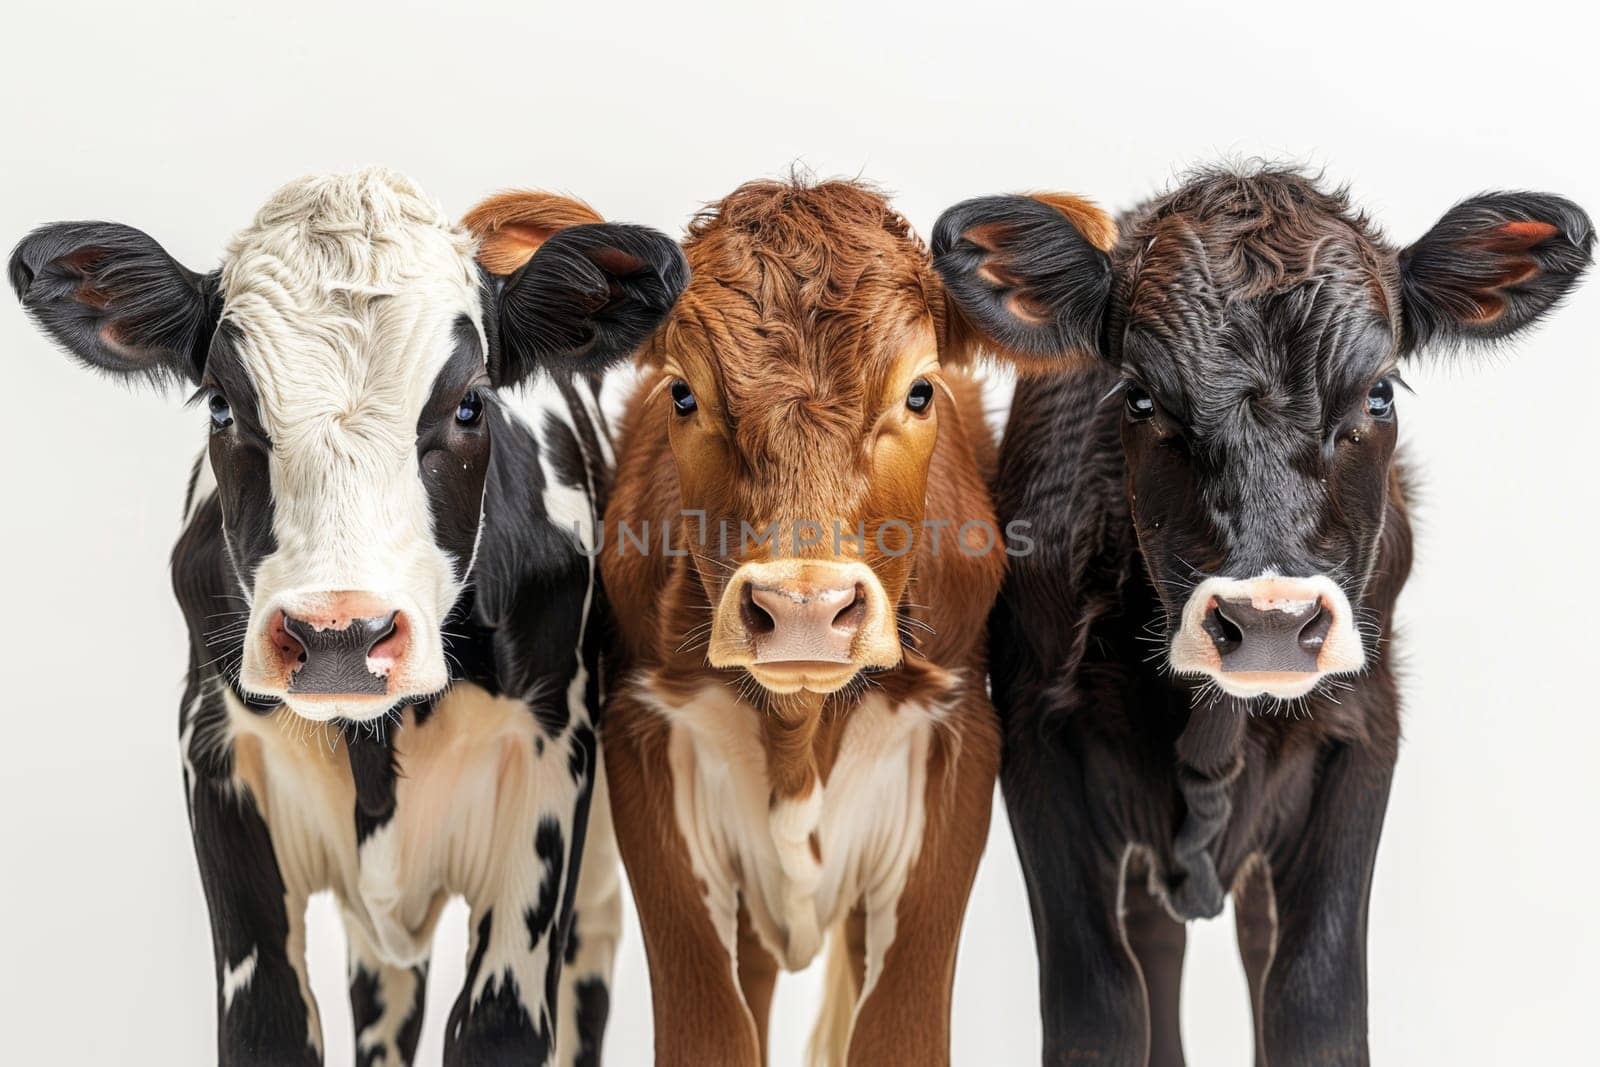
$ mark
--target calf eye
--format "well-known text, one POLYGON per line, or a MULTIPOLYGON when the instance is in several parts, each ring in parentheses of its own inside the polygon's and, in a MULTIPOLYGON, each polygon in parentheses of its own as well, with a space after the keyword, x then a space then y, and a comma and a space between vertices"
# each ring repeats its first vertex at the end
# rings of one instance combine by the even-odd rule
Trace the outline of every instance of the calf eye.
POLYGON ((680 415, 687 415, 697 411, 697 402, 687 382, 681 379, 673 380, 670 389, 670 393, 676 412, 680 415))
POLYGON ((1148 392, 1136 385, 1129 385, 1125 390, 1125 402, 1127 411, 1130 417, 1136 420, 1140 420, 1148 418, 1154 414, 1155 406, 1153 399, 1148 392))
POLYGON ((229 402, 221 393, 213 392, 208 400, 208 408, 213 430, 222 430, 232 425, 233 419, 229 402))
POLYGON ((906 400, 907 407, 913 412, 920 415, 926 413, 931 407, 934 397, 934 390, 932 385, 926 378, 918 378, 912 384, 906 400))
POLYGON ((1372 385, 1367 395, 1366 404, 1368 414, 1376 418, 1383 418, 1392 412, 1394 400, 1394 389, 1392 379, 1385 377, 1372 385))
POLYGON ((481 419, 483 410, 483 402, 478 390, 470 390, 460 400, 455 416, 457 423, 464 425, 474 425, 481 419))

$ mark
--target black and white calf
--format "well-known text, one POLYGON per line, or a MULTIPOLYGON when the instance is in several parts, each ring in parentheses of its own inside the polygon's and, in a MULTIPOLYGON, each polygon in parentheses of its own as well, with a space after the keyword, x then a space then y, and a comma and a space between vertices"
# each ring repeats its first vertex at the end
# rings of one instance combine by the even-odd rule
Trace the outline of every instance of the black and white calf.
POLYGON ((87 366, 117 374, 189 383, 209 417, 209 448, 197 463, 171 569, 192 644, 180 725, 190 819, 213 928, 221 1063, 319 1063, 323 1040, 305 969, 304 909, 310 893, 332 888, 345 914, 359 1063, 410 1063, 420 1030, 429 946, 443 903, 460 893, 472 909, 468 976, 448 1020, 446 1060, 466 1064, 597 1061, 621 902, 597 745, 599 589, 584 542, 601 510, 611 451, 595 398, 596 374, 646 338, 684 285, 688 271, 673 241, 649 229, 603 223, 580 203, 536 194, 500 199, 483 248, 508 234, 525 264, 496 276, 477 263, 478 242, 398 175, 372 170, 298 180, 279 191, 230 247, 218 272, 190 273, 141 231, 104 222, 47 225, 24 238, 9 261, 10 282, 40 326, 87 366))

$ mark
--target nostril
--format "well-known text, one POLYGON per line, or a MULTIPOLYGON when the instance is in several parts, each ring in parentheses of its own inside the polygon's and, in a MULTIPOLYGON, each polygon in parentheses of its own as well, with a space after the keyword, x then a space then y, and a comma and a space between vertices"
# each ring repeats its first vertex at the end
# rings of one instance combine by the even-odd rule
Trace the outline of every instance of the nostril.
POLYGON ((830 625, 836 630, 853 633, 861 627, 866 613, 867 601, 865 589, 861 583, 856 583, 853 599, 834 616, 830 625))
POLYGON ((740 618, 748 634, 755 638, 772 634, 776 628, 776 622, 768 612, 754 601, 754 585, 746 583, 741 592, 740 607, 740 618))
POLYGON ((282 663, 286 665, 300 665, 306 663, 307 653, 304 643, 287 629, 285 613, 278 611, 274 615, 269 626, 269 638, 282 663))
POLYGON ((1201 625, 1211 639, 1219 654, 1225 657, 1242 646, 1244 634, 1240 627, 1226 617, 1219 606, 1213 605, 1203 618, 1201 625))
POLYGON ((387 618, 379 621, 372 629, 375 635, 369 648, 369 656, 380 645, 395 635, 397 631, 397 622, 398 612, 392 612, 387 618))
POLYGON ((1301 648, 1310 653, 1314 654, 1320 651, 1330 631, 1333 619, 1332 613, 1325 604, 1319 602, 1313 614, 1298 633, 1298 642, 1301 648))

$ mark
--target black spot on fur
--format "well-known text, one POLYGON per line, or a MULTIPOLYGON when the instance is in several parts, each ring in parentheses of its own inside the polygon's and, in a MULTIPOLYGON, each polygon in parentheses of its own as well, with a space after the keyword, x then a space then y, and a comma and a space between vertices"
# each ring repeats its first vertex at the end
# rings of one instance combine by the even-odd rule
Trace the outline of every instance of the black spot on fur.
POLYGON ((552 1051, 554 1038, 552 1020, 542 1012, 539 1020, 531 1020, 523 1005, 516 981, 508 971, 490 977, 483 996, 475 1004, 469 999, 483 965, 494 920, 493 910, 486 910, 478 924, 474 947, 462 991, 452 1008, 447 1026, 444 1062, 448 1067, 518 1067, 530 1063, 544 1063, 552 1051))
POLYGON ((530 948, 538 944, 541 939, 550 936, 564 884, 562 876, 564 858, 566 853, 564 836, 559 822, 551 817, 541 818, 535 833, 534 850, 542 869, 538 901, 526 911, 524 917, 530 940, 530 948))
POLYGON ((558 483, 571 488, 586 489, 588 482, 588 471, 582 450, 574 433, 567 423, 553 413, 546 413, 543 438, 545 445, 545 457, 553 469, 558 483))
MULTIPOLYGON (((376 1067, 379 1063, 392 1067, 395 1062, 390 1056, 391 1051, 397 1054, 401 1063, 410 1064, 414 1059, 424 1014, 427 976, 427 964, 410 969, 416 984, 405 1019, 396 1032, 394 1049, 379 1045, 364 1049, 357 1041, 357 1067, 376 1067)), ((358 962, 352 968, 349 990, 355 1032, 358 1037, 381 1018, 387 1008, 379 976, 358 962)))
POLYGON ((568 767, 570 775, 575 782, 583 782, 592 780, 594 776, 597 743, 594 730, 586 725, 581 725, 574 730, 569 752, 568 767))
POLYGON ((395 791, 398 772, 390 736, 383 723, 376 725, 350 724, 345 727, 345 741, 355 786, 356 798, 354 814, 358 847, 393 817, 396 802, 395 791))
POLYGON ((577 1004, 577 1026, 579 1045, 573 1061, 574 1067, 599 1067, 602 1061, 602 1042, 610 1010, 609 989, 604 980, 599 978, 587 978, 575 984, 577 1004))

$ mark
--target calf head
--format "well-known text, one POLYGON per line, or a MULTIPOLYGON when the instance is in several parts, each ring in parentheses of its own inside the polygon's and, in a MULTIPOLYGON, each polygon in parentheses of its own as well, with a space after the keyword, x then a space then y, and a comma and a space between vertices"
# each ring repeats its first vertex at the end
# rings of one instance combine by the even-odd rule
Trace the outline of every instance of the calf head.
POLYGON ((1087 242, 1075 221, 1042 197, 1004 196, 969 201, 949 210, 937 225, 934 256, 962 316, 995 346, 1036 362, 1089 357, 1109 361, 1122 377, 1107 402, 1121 405, 1128 502, 1148 573, 1165 609, 1169 662, 1175 673, 1207 677, 1229 695, 1291 699, 1311 692, 1323 677, 1361 671, 1377 634, 1358 626, 1391 503, 1399 366, 1418 352, 1502 341, 1538 321, 1573 287, 1590 261, 1594 230, 1584 212, 1561 197, 1531 193, 1487 193, 1459 203, 1410 248, 1392 247, 1340 192, 1329 193, 1298 173, 1270 170, 1203 173, 1129 214, 1109 254, 1087 242))
POLYGON ((22 240, 9 261, 10 282, 37 323, 81 363, 110 374, 193 385, 210 424, 208 476, 215 481, 231 575, 245 604, 236 685, 249 697, 282 702, 308 719, 368 720, 448 684, 443 624, 472 575, 494 438, 509 429, 495 392, 537 373, 597 369, 630 353, 655 326, 684 282, 683 258, 669 239, 650 230, 603 223, 583 204, 534 194, 487 206, 479 215, 485 265, 527 260, 502 278, 479 269, 472 235, 453 225, 409 182, 385 171, 369 171, 299 180, 279 190, 230 246, 219 269, 203 275, 187 270, 140 230, 101 221, 43 226, 22 240))
POLYGON ((683 509, 705 516, 685 524, 692 559, 668 591, 685 612, 710 610, 703 627, 707 663, 716 668, 741 669, 770 694, 836 693, 863 672, 896 667, 904 658, 900 617, 919 543, 929 471, 941 420, 955 418, 940 362, 952 356, 944 335, 943 294, 925 249, 880 194, 855 183, 754 182, 739 189, 693 222, 684 246, 694 277, 679 304, 643 355, 654 379, 642 418, 665 421, 683 509))

